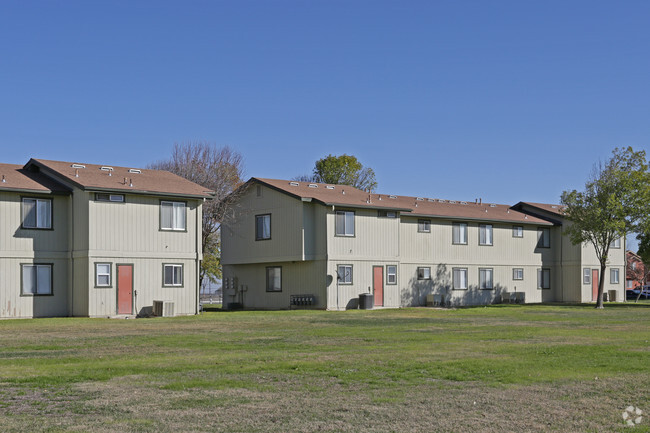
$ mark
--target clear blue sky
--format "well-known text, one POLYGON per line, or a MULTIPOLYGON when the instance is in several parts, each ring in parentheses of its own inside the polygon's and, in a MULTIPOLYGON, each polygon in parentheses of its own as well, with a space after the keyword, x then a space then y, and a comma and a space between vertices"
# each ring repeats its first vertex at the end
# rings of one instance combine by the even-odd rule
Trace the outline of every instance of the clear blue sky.
POLYGON ((558 202, 561 191, 582 187, 596 160, 607 158, 614 147, 650 148, 650 1, 385 1, 339 0, 113 1, 2 1, 0 8, 0 162, 23 163, 32 157, 141 167, 168 156, 174 141, 203 140, 232 147, 244 155, 246 176, 289 178, 311 172, 314 161, 328 154, 353 154, 377 172, 378 192, 466 200, 482 197, 484 201, 513 204, 519 201, 558 202))

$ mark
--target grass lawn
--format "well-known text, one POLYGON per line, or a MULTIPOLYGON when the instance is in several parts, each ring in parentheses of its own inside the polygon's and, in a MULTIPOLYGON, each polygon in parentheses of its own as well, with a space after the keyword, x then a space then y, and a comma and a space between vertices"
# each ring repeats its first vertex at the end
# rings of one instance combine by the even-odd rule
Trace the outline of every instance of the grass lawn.
POLYGON ((599 312, 591 306, 498 306, 452 310, 414 309, 335 312, 313 311, 257 312, 206 311, 202 316, 135 320, 69 319, 0 320, 0 425, 3 432, 48 431, 143 432, 213 431, 234 432, 469 432, 537 431, 650 432, 650 303, 609 305, 599 312), (633 429, 623 424, 622 412, 631 404, 645 411, 641 423, 633 429))

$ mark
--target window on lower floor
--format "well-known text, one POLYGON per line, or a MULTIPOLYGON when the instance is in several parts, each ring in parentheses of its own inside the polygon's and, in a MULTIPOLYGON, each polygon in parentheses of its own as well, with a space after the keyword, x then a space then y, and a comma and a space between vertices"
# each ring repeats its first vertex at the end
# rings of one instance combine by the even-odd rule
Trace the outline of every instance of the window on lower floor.
POLYGON ((353 284, 353 269, 352 265, 338 265, 337 270, 337 276, 339 284, 353 284))
POLYGON ((545 268, 541 268, 539 269, 538 270, 538 278, 537 276, 538 284, 538 289, 550 289, 550 269, 545 268))
POLYGON ((452 268, 453 274, 452 273, 453 284, 453 290, 464 290, 468 288, 467 281, 467 276, 468 272, 467 268, 452 268))
POLYGON ((387 284, 392 285, 397 284, 397 266, 395 265, 388 265, 386 269, 387 275, 387 284))
POLYGON ((183 264, 163 264, 163 286, 172 286, 179 287, 183 285, 183 264))
POLYGON ((22 295, 52 295, 52 264, 22 264, 22 295))
POLYGON ((610 284, 618 284, 619 282, 619 269, 615 268, 611 269, 610 270, 610 284))
POLYGON ((111 287, 111 263, 95 263, 95 273, 96 277, 95 286, 98 287, 111 287))
POLYGON ((418 280, 430 280, 431 278, 431 274, 430 267, 418 267, 417 270, 417 276, 418 280))
POLYGON ((278 266, 272 266, 266 268, 266 292, 278 292, 282 291, 282 267, 278 266))
POLYGON ((493 289, 493 268, 479 268, 479 289, 493 289))
POLYGON ((632 289, 633 287, 633 280, 627 280, 626 282, 626 286, 628 289, 632 289))
POLYGON ((513 280, 523 280, 524 278, 523 276, 524 270, 523 268, 513 268, 513 280))
POLYGON ((591 284, 591 269, 589 268, 583 268, 583 284, 591 284))

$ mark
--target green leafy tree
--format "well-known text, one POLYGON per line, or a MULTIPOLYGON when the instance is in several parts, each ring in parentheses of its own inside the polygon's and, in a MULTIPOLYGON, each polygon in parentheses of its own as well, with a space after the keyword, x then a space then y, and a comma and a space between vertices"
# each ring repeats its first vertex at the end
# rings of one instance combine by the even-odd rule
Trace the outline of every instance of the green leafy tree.
POLYGON ((565 191, 562 195, 562 202, 565 207, 564 211, 570 223, 566 226, 565 231, 575 245, 587 242, 593 244, 600 266, 600 275, 596 308, 603 308, 603 288, 610 247, 613 241, 647 224, 644 209, 650 187, 650 181, 645 151, 635 151, 629 147, 615 149, 610 159, 605 163, 596 166, 590 180, 586 183, 584 191, 565 191))
POLYGON ((319 182, 333 184, 349 185, 362 190, 374 190, 377 186, 374 170, 363 166, 361 162, 354 156, 344 154, 340 156, 329 155, 326 157, 316 161, 312 176, 299 176, 296 180, 319 182))
POLYGON ((232 209, 236 200, 236 194, 232 194, 242 182, 243 166, 243 158, 240 154, 227 146, 222 147, 206 142, 188 142, 184 143, 176 143, 173 148, 171 158, 150 164, 149 168, 169 171, 196 183, 214 192, 214 198, 203 203, 202 238, 202 248, 204 256, 201 265, 199 280, 199 286, 203 288, 203 282, 206 277, 214 281, 221 278, 220 252, 220 225, 233 214, 232 209))

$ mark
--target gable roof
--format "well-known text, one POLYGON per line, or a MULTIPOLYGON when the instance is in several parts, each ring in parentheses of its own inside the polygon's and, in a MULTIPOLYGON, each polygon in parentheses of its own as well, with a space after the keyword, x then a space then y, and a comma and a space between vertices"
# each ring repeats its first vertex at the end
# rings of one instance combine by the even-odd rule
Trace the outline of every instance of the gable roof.
POLYGON ((167 171, 147 169, 132 169, 125 167, 111 166, 36 159, 31 159, 24 167, 28 170, 36 167, 41 171, 71 184, 83 190, 96 191, 105 191, 126 192, 156 195, 204 198, 212 198, 211 191, 195 183, 167 171))
POLYGON ((246 184, 258 182, 298 199, 314 200, 328 206, 332 205, 341 207, 358 208, 383 209, 400 211, 407 215, 434 218, 509 222, 526 224, 547 225, 553 225, 549 221, 518 211, 507 205, 503 205, 484 203, 480 204, 472 202, 441 200, 419 197, 389 195, 385 194, 368 193, 347 185, 330 185, 326 184, 259 178, 251 178, 246 184))
POLYGON ((70 191, 59 183, 41 173, 33 172, 25 169, 20 165, 0 163, 0 191, 28 192, 50 194, 66 194, 70 191))
POLYGON ((564 217, 564 206, 555 204, 549 204, 529 202, 521 202, 517 205, 523 204, 521 205, 526 205, 532 207, 564 217))

